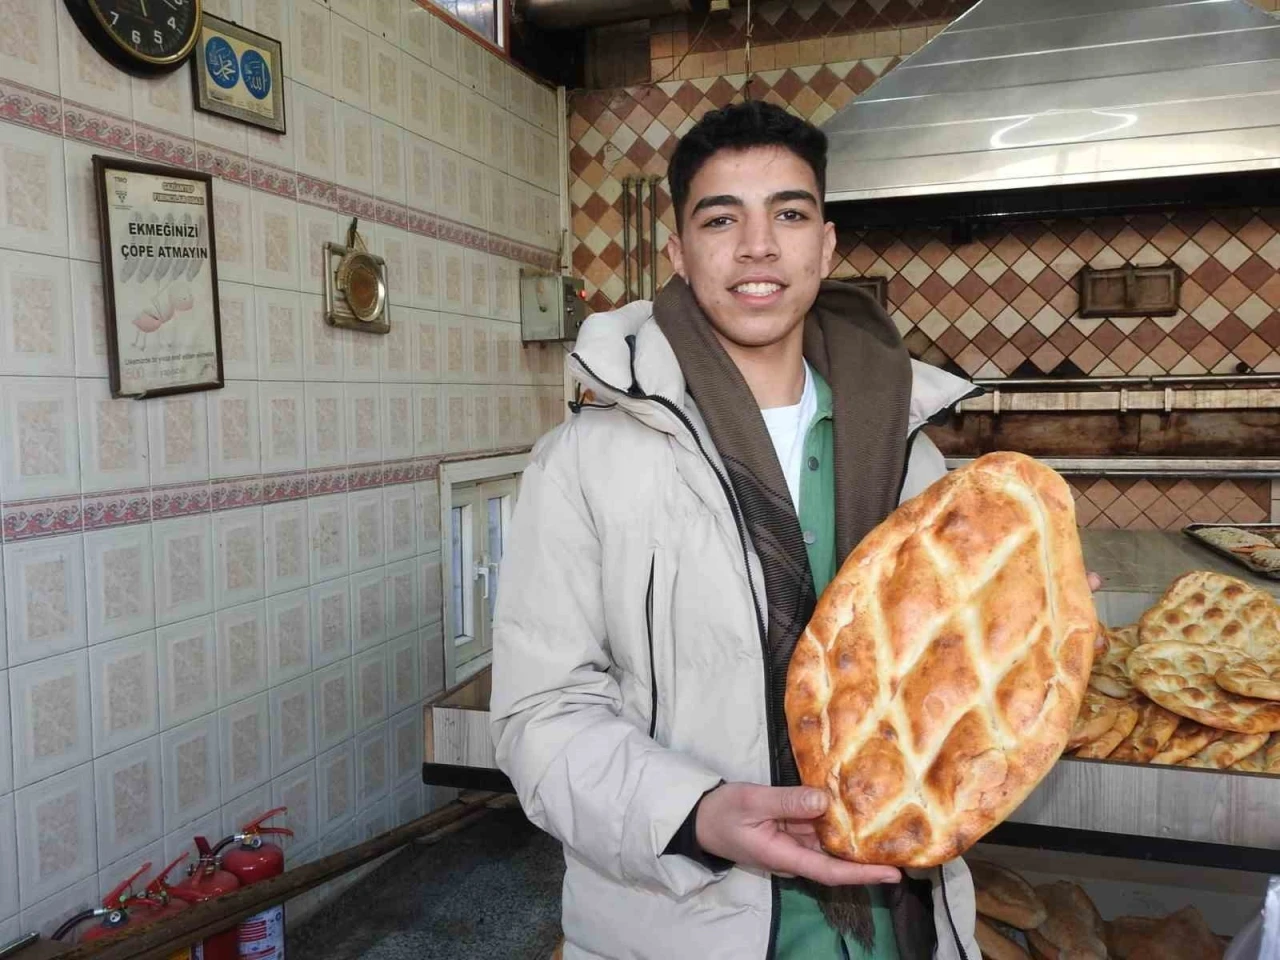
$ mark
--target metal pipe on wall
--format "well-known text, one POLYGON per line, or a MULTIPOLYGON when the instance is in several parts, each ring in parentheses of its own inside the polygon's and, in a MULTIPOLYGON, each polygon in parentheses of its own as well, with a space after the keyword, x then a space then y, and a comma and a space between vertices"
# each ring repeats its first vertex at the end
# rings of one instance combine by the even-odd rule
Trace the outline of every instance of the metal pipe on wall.
POLYGON ((657 199, 657 188, 662 179, 656 176, 649 179, 650 221, 650 299, 656 299, 657 293, 658 230, 657 199))
POLYGON ((638 176, 634 179, 635 187, 635 206, 637 211, 636 222, 637 276, 637 289, 638 299, 646 299, 645 283, 644 196, 645 179, 638 176))
POLYGON ((623 206, 623 255, 624 289, 623 302, 628 303, 631 299, 631 278, 630 263, 631 257, 630 234, 631 227, 630 218, 630 177, 623 179, 623 192, 622 196, 623 206))

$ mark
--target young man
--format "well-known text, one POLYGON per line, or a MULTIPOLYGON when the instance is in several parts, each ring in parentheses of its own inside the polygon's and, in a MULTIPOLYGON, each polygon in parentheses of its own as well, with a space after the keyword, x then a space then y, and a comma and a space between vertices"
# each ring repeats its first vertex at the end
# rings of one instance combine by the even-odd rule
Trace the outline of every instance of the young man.
POLYGON ((822 853, 811 823, 826 807, 826 794, 800 787, 782 710, 788 659, 819 595, 853 547, 898 505, 945 474, 942 456, 919 429, 972 391, 970 384, 910 359, 891 321, 869 296, 825 277, 832 264, 836 231, 822 216, 827 144, 823 132, 769 104, 750 102, 708 114, 679 144, 668 173, 678 226, 667 250, 678 274, 656 298, 588 319, 569 363, 593 397, 536 446, 526 471, 505 557, 495 621, 492 708, 498 765, 509 775, 531 820, 563 842, 566 860, 562 915, 567 958, 843 960, 977 960, 972 883, 960 860, 907 878, 894 868, 851 864, 822 853))

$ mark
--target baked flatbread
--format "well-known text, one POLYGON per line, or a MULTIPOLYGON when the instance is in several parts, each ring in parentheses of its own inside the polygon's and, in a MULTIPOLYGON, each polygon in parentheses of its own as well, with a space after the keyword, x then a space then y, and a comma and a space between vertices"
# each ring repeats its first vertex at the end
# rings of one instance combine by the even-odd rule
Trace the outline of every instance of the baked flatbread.
POLYGON ((956 858, 1012 812, 1037 785, 1063 752, 1088 682, 1098 624, 1082 555, 1072 495, 1064 479, 1045 465, 1021 454, 996 452, 955 471, 897 509, 853 551, 823 595, 789 663, 785 707, 791 743, 803 784, 827 790, 832 802, 815 827, 826 852, 852 861, 922 868, 956 858))
POLYGON ((1106 759, 1131 733, 1140 719, 1140 708, 1133 703, 1121 701, 1121 706, 1117 708, 1115 724, 1108 731, 1096 740, 1086 744, 1075 752, 1074 756, 1083 759, 1106 759))
POLYGON ((1138 629, 1136 624, 1114 630, 1105 630, 1108 643, 1106 651, 1095 658, 1089 682, 1090 688, 1110 697, 1120 699, 1133 699, 1139 696, 1127 674, 1126 663, 1128 655, 1137 644, 1138 629))
POLYGON ((1206 542, 1223 549, 1234 552, 1259 547, 1264 548, 1274 546, 1266 538, 1252 532, 1230 527, 1215 527, 1196 530, 1195 535, 1206 542))
POLYGON ((1272 547, 1268 548, 1261 548, 1249 554, 1249 562, 1259 570, 1269 573, 1280 573, 1280 548, 1272 547))
POLYGON ((1280 638, 1280 608, 1270 595, 1238 579, 1207 571, 1195 571, 1181 577, 1172 584, 1161 599, 1139 621, 1141 644, 1173 641, 1234 647, 1268 660, 1280 638))
POLYGON ((1048 918, 1040 927, 1027 933, 1028 943, 1034 955, 1059 960, 1108 960, 1104 923, 1096 908, 1084 890, 1075 884, 1063 880, 1034 888, 1048 909, 1048 918))
POLYGON ((1179 716, 1150 701, 1145 701, 1141 703, 1139 720, 1133 731, 1117 747, 1107 758, 1112 760, 1139 763, 1148 763, 1173 736, 1179 724, 1179 716))
POLYGON ((1191 720, 1182 719, 1172 738, 1149 761, 1154 764, 1177 764, 1193 755, 1223 735, 1224 731, 1209 727, 1191 720))
POLYGON ((1228 733, 1180 764, 1184 766, 1214 769, 1227 769, 1257 750, 1267 742, 1269 736, 1264 733, 1247 734, 1241 733, 1228 733))
POLYGON ((1065 749, 1072 750, 1099 739, 1111 729, 1115 723, 1120 708, 1125 701, 1111 698, 1092 690, 1087 690, 1084 697, 1065 749))
POLYGON ((1273 658, 1267 661, 1262 661, 1251 658, 1242 658, 1221 667, 1215 674, 1215 682, 1223 689, 1242 696, 1276 701, 1280 699, 1280 648, 1273 658))
POLYGON ((1237 771, 1273 774, 1280 774, 1280 752, 1277 748, 1280 744, 1280 733, 1273 733, 1264 745, 1247 756, 1235 763, 1230 769, 1237 771))
POLYGON ((1106 924, 1106 942, 1113 960, 1221 960, 1225 949, 1194 906, 1188 906, 1164 918, 1120 917, 1106 924))
POLYGON ((1178 715, 1219 729, 1244 733, 1269 733, 1280 729, 1280 702, 1243 697, 1220 688, 1214 678, 1223 666, 1237 661, 1240 656, 1229 649, 1175 641, 1139 645, 1129 657, 1128 668, 1135 685, 1148 697, 1178 715))
POLYGON ((1034 929, 1047 919, 1047 910, 1032 886, 1017 873, 997 864, 983 860, 967 860, 974 886, 977 913, 1022 930, 1034 929))

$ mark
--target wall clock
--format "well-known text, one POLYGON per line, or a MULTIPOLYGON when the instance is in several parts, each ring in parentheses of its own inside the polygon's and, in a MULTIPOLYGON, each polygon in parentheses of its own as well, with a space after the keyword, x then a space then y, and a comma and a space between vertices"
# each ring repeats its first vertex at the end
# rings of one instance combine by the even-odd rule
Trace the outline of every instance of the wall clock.
POLYGON ((103 57, 125 71, 144 76, 154 76, 172 71, 183 63, 195 45, 201 21, 201 0, 64 0, 66 7, 83 35, 103 57))

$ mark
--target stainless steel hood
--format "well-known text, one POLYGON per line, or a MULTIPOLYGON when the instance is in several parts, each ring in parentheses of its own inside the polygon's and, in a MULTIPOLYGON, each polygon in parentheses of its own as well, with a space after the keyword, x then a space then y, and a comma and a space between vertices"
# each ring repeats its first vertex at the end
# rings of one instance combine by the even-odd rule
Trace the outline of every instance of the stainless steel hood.
POLYGON ((828 121, 831 152, 826 196, 832 203, 1041 188, 1280 169, 1280 21, 1243 0, 982 0, 828 121))

